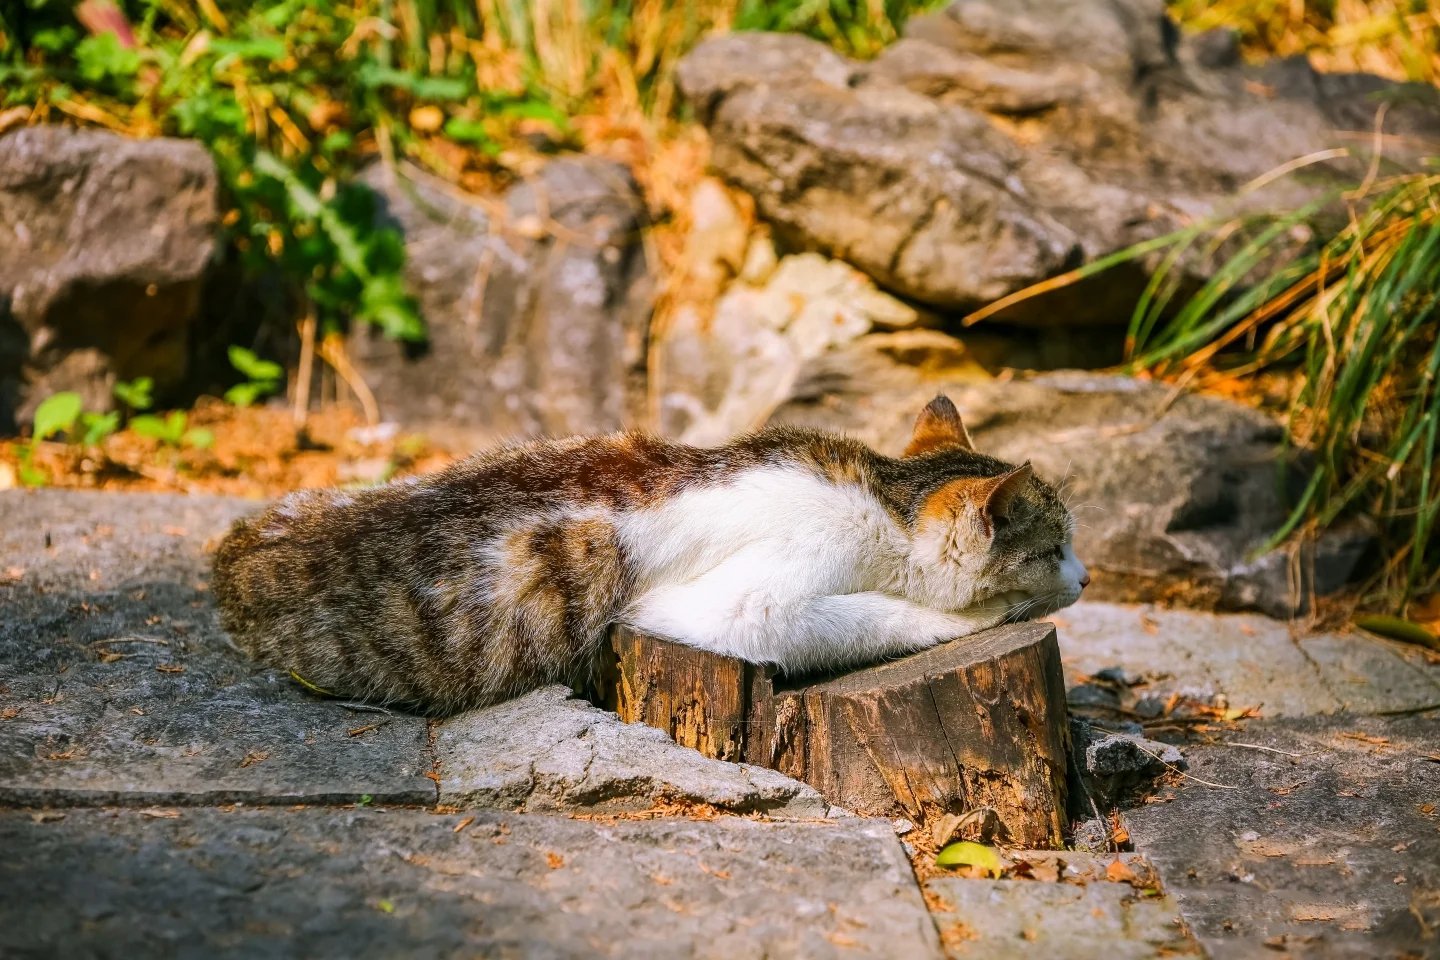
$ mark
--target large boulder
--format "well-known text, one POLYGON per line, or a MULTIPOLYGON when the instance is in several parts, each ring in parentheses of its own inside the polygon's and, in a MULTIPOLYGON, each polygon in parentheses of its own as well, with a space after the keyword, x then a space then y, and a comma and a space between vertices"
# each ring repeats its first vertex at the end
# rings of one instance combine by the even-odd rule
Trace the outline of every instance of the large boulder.
POLYGON ((881 451, 897 456, 907 441, 915 415, 938 391, 951 396, 981 451, 1015 462, 1030 460, 1041 475, 1060 486, 1078 521, 1076 548, 1096 578, 1087 596, 1104 599, 1162 601, 1226 609, 1257 609, 1281 617, 1306 609, 1311 595, 1335 590, 1347 581, 1371 539, 1365 527, 1344 527, 1299 550, 1254 553, 1287 518, 1287 482, 1293 486, 1307 466, 1284 453, 1281 426, 1260 412, 1225 400, 1178 391, 1164 384, 1102 374, 1063 371, 1005 380, 958 378, 944 367, 926 369, 891 342, 905 334, 874 334, 819 357, 806 368, 791 400, 777 411, 773 421, 841 431, 867 441, 881 451))
MULTIPOLYGON (((1241 63, 1232 38, 1220 33, 1185 38, 1166 16, 1163 0, 956 0, 945 11, 912 19, 903 38, 870 63, 851 62, 801 36, 738 33, 707 41, 681 62, 679 81, 714 139, 713 164, 723 176, 755 197, 758 210, 790 242, 849 261, 892 290, 941 309, 967 311, 1053 275, 1214 214, 1294 208, 1341 181, 1357 182, 1366 170, 1366 151, 1382 118, 1387 162, 1416 162, 1417 137, 1440 135, 1440 98, 1432 87, 1395 85, 1371 76, 1320 76, 1301 59, 1252 68, 1241 63), (1247 191, 1241 188, 1301 156, 1308 159, 1304 178, 1277 176, 1247 191)), ((1013 322, 1082 324, 1113 321, 1126 315, 1145 279, 1142 268, 1110 273, 1013 306, 1000 316, 1013 322)))
POLYGON ((652 290, 641 238, 645 207, 629 171, 621 165, 591 157, 557 159, 500 197, 471 196, 417 170, 371 166, 360 178, 380 194, 382 220, 402 229, 407 251, 406 276, 427 324, 428 342, 418 348, 387 341, 372 331, 361 331, 353 349, 386 417, 414 425, 439 423, 468 426, 480 437, 602 432, 633 424, 643 411, 646 350, 652 290))
POLYGON ((0 433, 12 433, 45 397, 59 390, 78 390, 90 409, 108 409, 115 380, 151 375, 160 391, 177 385, 186 375, 189 338, 199 309, 204 275, 215 251, 218 222, 218 177, 212 160, 201 144, 171 139, 131 140, 106 132, 39 125, 0 137, 0 433))

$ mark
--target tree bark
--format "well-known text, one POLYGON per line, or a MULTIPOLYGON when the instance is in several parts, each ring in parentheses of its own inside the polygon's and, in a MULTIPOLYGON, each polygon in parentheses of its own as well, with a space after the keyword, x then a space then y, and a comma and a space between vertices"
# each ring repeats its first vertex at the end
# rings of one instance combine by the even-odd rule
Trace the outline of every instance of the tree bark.
POLYGON ((1013 843, 1033 849, 1060 845, 1065 820, 1069 737, 1062 672, 1054 628, 1046 624, 1026 623, 999 627, 900 659, 825 678, 788 678, 771 670, 621 629, 612 635, 613 658, 602 682, 602 701, 627 721, 657 726, 707 756, 768 766, 815 786, 830 802, 859 814, 908 818, 920 824, 935 816, 990 807, 1013 843))

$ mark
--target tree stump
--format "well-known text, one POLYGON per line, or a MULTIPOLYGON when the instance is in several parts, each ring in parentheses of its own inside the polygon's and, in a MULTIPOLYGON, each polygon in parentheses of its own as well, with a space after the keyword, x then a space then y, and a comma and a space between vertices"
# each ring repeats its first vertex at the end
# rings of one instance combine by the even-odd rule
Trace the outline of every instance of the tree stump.
POLYGON ((825 678, 788 678, 772 670, 617 628, 610 637, 613 657, 602 677, 600 700, 625 720, 655 726, 707 756, 769 767, 811 784, 833 803, 858 814, 909 818, 919 824, 938 815, 991 808, 1015 844, 1031 848, 1058 847, 1065 819, 1069 739, 1063 678, 1054 628, 1047 624, 1021 623, 979 633, 900 659, 825 678))

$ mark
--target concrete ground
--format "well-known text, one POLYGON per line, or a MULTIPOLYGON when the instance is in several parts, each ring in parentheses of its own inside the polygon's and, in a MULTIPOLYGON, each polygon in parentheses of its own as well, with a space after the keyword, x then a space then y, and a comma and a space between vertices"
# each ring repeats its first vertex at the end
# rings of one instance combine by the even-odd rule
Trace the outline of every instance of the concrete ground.
POLYGON ((552 689, 443 723, 315 698, 284 677, 251 667, 221 632, 208 592, 205 545, 254 504, 229 499, 39 491, 0 495, 0 956, 986 957, 1135 958, 1206 952, 1213 956, 1440 957, 1440 668, 1418 652, 1345 633, 1301 636, 1268 619, 1084 603, 1056 617, 1078 708, 1160 734, 1185 726, 1189 768, 1123 817, 1137 852, 1124 859, 1067 854, 1022 880, 917 879, 894 824, 844 815, 807 787, 767 770, 712 761, 552 689), (1213 713, 1259 706, 1258 717, 1202 729, 1175 704, 1206 704, 1213 713))

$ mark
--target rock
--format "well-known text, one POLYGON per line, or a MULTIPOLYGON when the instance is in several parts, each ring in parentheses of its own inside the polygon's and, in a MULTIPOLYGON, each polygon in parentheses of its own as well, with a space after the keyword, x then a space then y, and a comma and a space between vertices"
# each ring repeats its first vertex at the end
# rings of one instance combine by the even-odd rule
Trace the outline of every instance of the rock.
POLYGON ((1087 798, 1073 805, 1072 809, 1079 811, 1098 809, 1104 811, 1128 804, 1152 788, 1155 782, 1167 772, 1188 769, 1184 757, 1176 747, 1140 736, 1101 731, 1085 720, 1072 719, 1070 728, 1077 772, 1087 798))
MULTIPOLYGON (((1310 596, 1332 592, 1347 583, 1370 540, 1368 524, 1342 525, 1301 550, 1301 580, 1292 586, 1286 550, 1251 556, 1288 517, 1287 499, 1278 481, 1285 463, 1281 426, 1258 411, 1221 399, 1176 391, 1164 384, 1071 370, 1007 380, 963 380, 913 369, 887 356, 872 343, 856 342, 816 358, 801 375, 791 399, 776 412, 772 422, 827 428, 854 435, 893 455, 902 450, 917 411, 939 391, 954 399, 981 451, 1015 462, 1031 460, 1040 474, 1061 486, 1077 517, 1076 548, 1096 577, 1088 595, 1098 599, 1157 600, 1224 609, 1256 609, 1280 617, 1307 610, 1310 596)), ((1304 458, 1288 467, 1293 482, 1304 478, 1304 458)))
POLYGON ((1067 960, 1150 960, 1157 957, 1199 956, 1199 946, 1185 933, 1175 901, 1167 896, 1142 896, 1128 883, 1106 882, 1101 864, 1098 879, 1082 883, 936 877, 925 883, 929 901, 938 905, 934 915, 943 943, 953 947, 953 956, 985 957, 989 960, 1024 960, 1035 957, 1063 957, 1067 960))
POLYGON ((857 820, 834 824, 767 823, 729 817, 708 821, 594 821, 485 812, 437 815, 423 810, 300 809, 296 810, 71 811, 39 823, 26 812, 0 811, 0 952, 7 956, 488 957, 762 958, 940 958, 939 939, 889 823, 857 820))
POLYGON ((354 351, 386 417, 410 425, 465 424, 480 438, 604 432, 635 424, 645 408, 644 376, 652 289, 641 240, 645 208, 632 178, 623 166, 591 156, 551 160, 533 177, 494 199, 469 196, 419 171, 406 167, 394 178, 381 164, 370 167, 360 178, 380 194, 383 221, 397 225, 406 236, 406 279, 419 300, 430 338, 426 347, 401 346, 372 331, 362 331, 354 351))
POLYGON ((1085 677, 1092 682, 1069 689, 1071 711, 1093 709, 1102 717, 1109 706, 1135 712, 1137 695, 1167 701, 1173 695, 1236 709, 1254 709, 1267 718, 1340 713, 1394 713, 1423 711, 1440 707, 1440 664, 1429 662, 1423 649, 1378 640, 1360 633, 1325 633, 1296 637, 1289 624, 1257 615, 1219 614, 1102 603, 1085 600, 1049 618, 1056 626, 1070 678, 1085 677), (1118 684, 1099 685, 1104 666, 1123 663, 1128 687, 1120 696, 1112 692, 1118 684))
POLYGON ((149 375, 160 392, 175 387, 186 374, 192 323, 198 314, 205 273, 215 251, 218 226, 217 173, 208 152, 198 143, 164 138, 139 141, 100 131, 38 125, 0 136, 0 433, 14 433, 47 395, 68 389, 80 392, 90 410, 110 409, 114 381, 149 375))
MULTIPOLYGON (((845 61, 806 37, 738 33, 707 40, 681 62, 678 79, 713 139, 712 163, 722 176, 754 195, 759 213, 793 244, 851 262, 889 289, 944 310, 968 310, 1109 253, 1215 215, 1295 208, 1344 181, 1357 182, 1364 174, 1379 101, 1391 104, 1384 116, 1387 161, 1415 168, 1425 139, 1440 135, 1440 95, 1425 85, 1398 85, 1371 76, 1321 76, 1299 58, 1251 68, 1215 42, 1184 37, 1166 15, 1164 0, 1023 0, 956 0, 943 11, 910 19, 903 38, 868 64, 845 61), (1244 192, 1238 189, 1289 161, 1340 146, 1349 154, 1307 166, 1305 178, 1279 178, 1244 192)), ((1144 269, 1120 269, 1009 307, 997 319, 1040 325, 1119 322, 1145 284, 1144 269)), ((1198 256, 1189 269, 1206 272, 1198 256)), ((1290 252, 1276 243, 1277 261, 1290 252)))
POLYGON ((914 308, 876 289, 869 279, 849 265, 809 252, 781 258, 771 270, 752 264, 751 276, 764 276, 762 284, 734 283, 720 298, 707 322, 693 307, 680 310, 660 340, 658 388, 662 433, 699 445, 719 444, 735 434, 758 428, 788 396, 805 362, 876 329, 901 329, 920 323, 921 316, 914 308))
POLYGON ((1191 775, 1166 788, 1157 802, 1125 812, 1124 819, 1134 846, 1153 862, 1187 923, 1212 957, 1261 956, 1275 949, 1293 956, 1338 957, 1434 956, 1440 924, 1440 845, 1435 800, 1440 791, 1440 764, 1424 759, 1440 740, 1440 721, 1432 715, 1372 719, 1353 716, 1250 721, 1240 733, 1220 734, 1216 742, 1187 747, 1191 775))
POLYGON ((441 772, 440 800, 443 804, 531 811, 649 809, 665 801, 708 805, 737 812, 764 812, 774 816, 827 817, 836 813, 810 786, 763 768, 708 759, 692 749, 682 747, 654 727, 623 723, 613 714, 572 698, 568 688, 553 685, 500 705, 451 718, 438 726, 435 742, 441 772))
POLYGON ((423 775, 431 768, 425 721, 417 716, 350 711, 335 701, 317 699, 276 671, 259 670, 232 645, 221 629, 207 587, 209 562, 202 546, 255 504, 233 498, 52 491, 0 493, 0 553, 7 567, 0 588, 0 804, 40 805, 354 802, 367 795, 382 802, 434 803, 436 785, 423 775))

